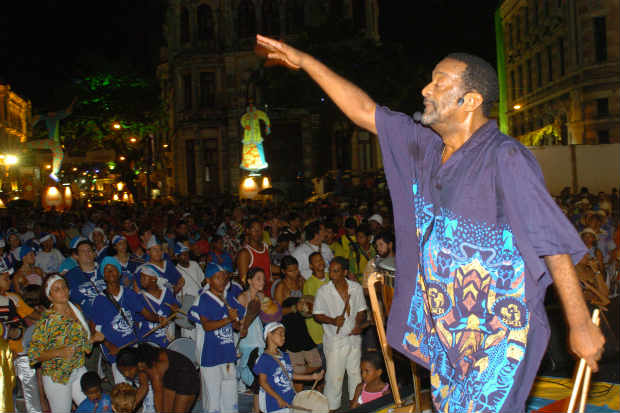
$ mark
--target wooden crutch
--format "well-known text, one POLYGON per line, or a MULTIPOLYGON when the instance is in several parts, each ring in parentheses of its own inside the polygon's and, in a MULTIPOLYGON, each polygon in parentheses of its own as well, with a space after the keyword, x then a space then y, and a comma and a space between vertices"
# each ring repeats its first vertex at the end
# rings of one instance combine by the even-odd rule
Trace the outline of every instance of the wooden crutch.
MULTIPOLYGON (((573 388, 568 406, 567 413, 574 413, 577 396, 581 393, 579 409, 579 413, 584 413, 590 384, 591 372, 591 368, 586 365, 585 359, 581 358, 575 378, 573 388), (583 387, 582 384, 582 378, 583 380, 583 387)), ((594 308, 592 316, 592 322, 598 326, 600 321, 599 312, 599 308, 594 308)))

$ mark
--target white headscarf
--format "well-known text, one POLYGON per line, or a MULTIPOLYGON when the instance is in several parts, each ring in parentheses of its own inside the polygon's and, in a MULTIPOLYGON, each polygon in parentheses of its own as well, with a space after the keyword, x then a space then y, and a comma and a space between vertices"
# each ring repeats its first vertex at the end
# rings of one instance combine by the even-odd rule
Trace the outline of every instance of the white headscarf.
MULTIPOLYGON (((71 301, 67 301, 69 306, 78 319, 80 323, 85 330, 87 334, 88 339, 90 340, 91 334, 89 326, 84 316, 78 307, 74 305, 71 301)), ((47 297, 50 298, 51 287, 56 281, 60 280, 64 280, 64 278, 58 275, 52 275, 48 281, 46 287, 45 292, 47 297)))

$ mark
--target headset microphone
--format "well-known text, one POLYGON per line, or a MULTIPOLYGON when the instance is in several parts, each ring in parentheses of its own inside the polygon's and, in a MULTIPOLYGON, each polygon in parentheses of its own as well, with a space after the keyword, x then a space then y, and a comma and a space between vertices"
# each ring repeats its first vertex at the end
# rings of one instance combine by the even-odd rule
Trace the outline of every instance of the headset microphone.
POLYGON ((422 117, 422 113, 418 111, 416 111, 413 115, 413 117, 414 121, 419 122, 421 121, 422 117))
POLYGON ((462 97, 458 99, 457 104, 459 106, 461 106, 464 102, 464 97, 462 97))

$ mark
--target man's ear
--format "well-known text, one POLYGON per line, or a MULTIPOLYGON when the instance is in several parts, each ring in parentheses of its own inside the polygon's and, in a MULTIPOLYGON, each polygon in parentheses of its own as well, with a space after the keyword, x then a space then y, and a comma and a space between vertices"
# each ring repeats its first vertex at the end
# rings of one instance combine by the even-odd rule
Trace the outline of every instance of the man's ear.
POLYGON ((473 112, 481 106, 484 100, 482 96, 479 92, 474 91, 470 91, 463 96, 464 103, 461 105, 464 110, 468 112, 473 112))

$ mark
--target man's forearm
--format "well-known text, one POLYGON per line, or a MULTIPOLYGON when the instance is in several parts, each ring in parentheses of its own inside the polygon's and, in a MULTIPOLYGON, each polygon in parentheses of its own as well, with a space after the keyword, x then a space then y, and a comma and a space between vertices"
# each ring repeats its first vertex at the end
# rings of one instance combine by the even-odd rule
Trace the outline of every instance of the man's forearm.
POLYGON ((545 261, 555 284, 566 315, 567 321, 570 327, 578 326, 589 321, 590 321, 589 311, 583 296, 582 290, 579 284, 576 272, 569 255, 555 255, 545 257, 545 261))
POLYGON ((303 54, 300 66, 326 93, 343 112, 348 117, 357 125, 376 134, 377 132, 374 118, 375 114, 376 104, 364 91, 346 79, 337 74, 315 58, 307 54, 303 54))

